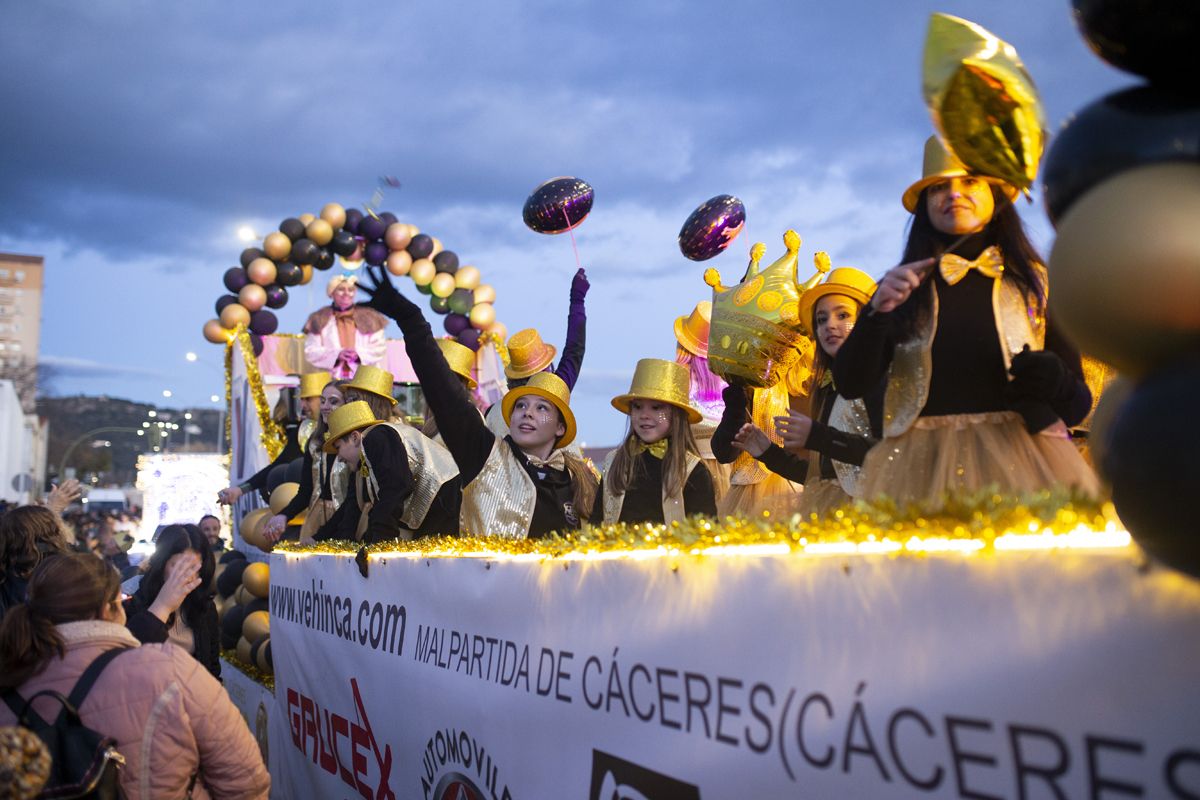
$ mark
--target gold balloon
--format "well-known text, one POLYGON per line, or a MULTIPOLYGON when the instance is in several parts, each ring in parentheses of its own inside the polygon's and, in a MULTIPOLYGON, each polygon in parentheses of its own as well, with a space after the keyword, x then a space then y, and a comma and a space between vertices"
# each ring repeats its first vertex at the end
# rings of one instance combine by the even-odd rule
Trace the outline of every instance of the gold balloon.
POLYGON ((287 258, 291 251, 292 243, 288 237, 280 232, 275 232, 266 236, 264 240, 263 250, 271 260, 281 261, 287 258))
POLYGON ((1167 163, 1123 171, 1088 191, 1063 215, 1049 261, 1051 312, 1082 351, 1112 365, 1134 378, 1183 355, 1200 351, 1200 207, 1200 166, 1187 163, 1167 163))
POLYGON ((438 273, 433 278, 430 285, 431 291, 434 296, 441 298, 449 297, 455 290, 455 285, 454 276, 447 273, 438 273))
POLYGON ((414 237, 420 233, 420 229, 416 225, 409 223, 407 226, 410 239, 414 237))
POLYGON ((237 659, 243 663, 247 664, 251 664, 251 650, 252 644, 245 637, 241 637, 238 641, 235 650, 237 659))
POLYGON ((488 284, 479 284, 474 291, 474 299, 476 303, 494 303, 496 297, 496 293, 494 287, 488 284))
POLYGON ((249 642, 253 642, 265 635, 269 634, 270 626, 269 612, 260 610, 252 613, 246 616, 243 622, 242 633, 243 638, 249 642))
POLYGON ((273 673, 273 664, 267 661, 266 656, 270 640, 269 632, 265 639, 258 647, 255 653, 256 657, 256 661, 255 665, 262 671, 268 673, 273 673))
POLYGON ((252 599, 244 585, 239 585, 235 590, 231 597, 235 605, 243 605, 252 599))
POLYGON ((414 262, 410 254, 406 251, 401 249, 391 252, 388 256, 385 263, 386 268, 390 274, 400 277, 408 274, 414 262))
POLYGON ((495 321, 488 327, 487 332, 493 334, 502 342, 506 342, 508 338, 508 330, 505 324, 499 321, 495 321))
POLYGON ((250 321, 250 314, 248 310, 238 303, 231 303, 224 308, 220 315, 220 324, 227 329, 233 330, 239 325, 248 326, 250 321))
POLYGON ((266 599, 269 595, 269 579, 270 569, 268 564, 261 562, 255 562, 247 565, 242 576, 242 582, 247 592, 256 598, 266 599))
POLYGON ((488 303, 478 303, 470 310, 469 317, 469 321, 474 328, 481 330, 487 330, 495 321, 495 311, 493 306, 488 303))
POLYGON ((243 287, 238 294, 238 302, 249 311, 253 312, 262 308, 266 303, 267 298, 265 289, 260 285, 256 283, 250 283, 243 287))
POLYGON ((401 251, 405 249, 411 241, 412 236, 409 232, 409 226, 403 223, 396 222, 388 226, 385 235, 385 242, 392 251, 401 251))
POLYGON ((259 508, 248 512, 242 519, 238 527, 238 533, 246 542, 265 551, 269 549, 271 545, 262 538, 258 531, 260 524, 265 518, 271 516, 270 508, 259 508))
POLYGON ((328 223, 335 229, 339 229, 345 226, 346 212, 342 205, 335 203, 329 203, 324 206, 320 213, 320 218, 324 220, 328 223))
POLYGON ((306 285, 312 281, 314 273, 314 268, 310 265, 304 265, 301 267, 302 273, 302 277, 298 285, 306 285))
POLYGON ((310 213, 305 213, 298 216, 297 218, 302 224, 306 226, 316 219, 314 215, 310 213))
POLYGON ((430 259, 425 258, 414 261, 410 270, 410 274, 414 282, 418 286, 424 286, 429 285, 437 274, 436 267, 430 259))
POLYGON ((432 241, 433 248, 430 257, 435 256, 444 250, 443 246, 441 241, 436 237, 431 237, 432 241))
POLYGON ((994 177, 1027 191, 1033 185, 1045 143, 1045 115, 1038 92, 1014 48, 976 23, 937 12, 931 16, 925 46, 923 76, 924 95, 935 126, 944 144, 973 173, 994 177))
POLYGON ((295 498, 299 490, 299 483, 293 482, 284 482, 275 488, 270 495, 269 503, 269 507, 273 515, 277 515, 281 513, 286 506, 295 498))
POLYGON ((331 241, 333 234, 333 226, 326 219, 322 218, 311 221, 306 227, 306 234, 309 239, 318 245, 323 246, 327 244, 331 241))
POLYGON ((252 282, 264 287, 269 285, 275 282, 277 275, 277 268, 275 262, 267 258, 256 258, 246 268, 247 274, 252 282))
POLYGON ((473 266, 468 265, 460 267, 454 276, 456 288, 460 288, 472 290, 477 288, 480 282, 481 276, 479 269, 473 266))
POLYGON ((205 323, 203 327, 203 335, 205 339, 211 343, 218 344, 225 344, 232 339, 234 332, 223 325, 220 320, 212 319, 205 323))
POLYGON ((214 599, 218 615, 218 622, 222 621, 229 609, 235 605, 232 595, 229 597, 220 597, 218 594, 214 599))

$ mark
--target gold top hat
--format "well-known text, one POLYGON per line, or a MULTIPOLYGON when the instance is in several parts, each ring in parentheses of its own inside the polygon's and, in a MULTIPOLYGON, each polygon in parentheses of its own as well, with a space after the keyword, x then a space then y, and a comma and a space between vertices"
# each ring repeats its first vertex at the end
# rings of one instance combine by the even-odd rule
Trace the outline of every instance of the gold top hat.
POLYGON ((701 413, 689 404, 690 374, 687 367, 674 361, 649 358, 638 360, 629 393, 612 398, 613 407, 629 415, 631 401, 637 399, 663 402, 679 408, 686 413, 689 423, 694 424, 700 422, 702 418, 701 413))
POLYGON ((397 401, 392 394, 392 389, 394 382, 394 376, 386 370, 370 365, 360 365, 357 369, 354 376, 348 383, 344 384, 343 388, 354 388, 386 398, 394 405, 397 401))
POLYGON ((505 373, 508 378, 515 379, 525 378, 542 371, 551 364, 557 351, 555 347, 544 342, 536 329, 529 328, 516 332, 509 339, 507 346, 511 362, 505 367, 505 373))
MULTIPOLYGON (((902 202, 905 209, 911 213, 915 213, 918 200, 922 191, 929 186, 953 177, 962 177, 973 174, 945 147, 937 136, 930 136, 925 143, 922 178, 908 187, 902 195, 902 202)), ((1018 188, 996 178, 982 175, 973 176, 1000 186, 1011 202, 1018 196, 1018 188)))
POLYGON ((300 379, 300 398, 305 398, 316 397, 320 396, 324 388, 331 380, 331 376, 329 372, 325 371, 306 373, 301 374, 300 379))
POLYGON ((708 354, 708 343, 712 306, 711 301, 699 301, 689 316, 677 318, 674 324, 674 330, 677 341, 681 347, 696 356, 706 358, 708 354))
POLYGON ((477 388, 477 383, 472 377, 472 368, 475 362, 475 354, 471 349, 454 340, 440 338, 436 340, 452 372, 466 380, 469 389, 473 390, 477 388))
POLYGON ((817 302, 821 297, 833 294, 846 296, 865 306, 875 291, 877 284, 869 275, 858 269, 850 267, 841 267, 831 271, 823 283, 806 291, 802 296, 800 302, 800 315, 810 336, 815 339, 815 331, 813 323, 813 311, 817 302))
POLYGON ((800 363, 805 348, 804 325, 799 313, 799 298, 829 271, 829 258, 823 251, 815 254, 816 273, 802 285, 797 279, 797 260, 801 239, 795 231, 789 230, 783 235, 787 253, 764 270, 759 270, 759 262, 765 253, 765 245, 757 242, 751 250, 751 261, 740 284, 731 288, 721 285, 719 272, 711 268, 705 271, 704 281, 713 288, 712 319, 708 340, 709 369, 728 382, 735 377, 756 388, 770 388, 800 363))
POLYGON ((550 372, 537 372, 530 377, 529 382, 522 386, 509 390, 501 400, 501 409, 505 423, 510 425, 514 405, 520 397, 533 394, 542 397, 551 402, 561 414, 566 428, 564 435, 556 443, 557 448, 565 447, 574 440, 576 433, 576 420, 569 406, 570 400, 570 390, 562 379, 550 372))
POLYGON ((367 403, 363 401, 354 401, 340 406, 331 413, 328 420, 328 427, 329 431, 323 446, 323 450, 328 453, 336 452, 335 444, 339 439, 356 430, 362 430, 381 423, 372 413, 367 403))

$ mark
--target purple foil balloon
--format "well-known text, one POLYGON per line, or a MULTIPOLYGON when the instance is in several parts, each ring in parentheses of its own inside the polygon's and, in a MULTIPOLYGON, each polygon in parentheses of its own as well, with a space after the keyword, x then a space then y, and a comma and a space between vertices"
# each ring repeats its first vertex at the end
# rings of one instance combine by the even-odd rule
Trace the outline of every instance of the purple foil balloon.
POLYGON ((454 313, 447 315, 444 321, 444 327, 447 333, 452 336, 457 336, 471 327, 468 317, 462 314, 454 313))
POLYGON ((277 284, 272 284, 266 288, 266 295, 267 297, 266 304, 269 308, 274 309, 281 308, 286 305, 288 299, 288 295, 287 291, 284 287, 277 284))
MULTIPOLYGON (((384 242, 376 241, 371 241, 364 247, 364 257, 367 263, 376 266, 382 265, 388 256, 389 252, 389 248, 384 242)), ((366 221, 362 222, 365 226, 366 221)))
POLYGON ((708 200, 690 214, 680 231, 678 238, 680 249, 684 256, 693 261, 702 261, 712 258, 726 249, 743 229, 745 222, 745 208, 739 199, 730 195, 719 195, 708 200))
POLYGON ((527 199, 523 209, 523 218, 526 225, 535 232, 546 234, 559 234, 578 226, 591 213, 594 197, 594 189, 583 180, 572 177, 559 177, 545 182, 536 188, 527 199))

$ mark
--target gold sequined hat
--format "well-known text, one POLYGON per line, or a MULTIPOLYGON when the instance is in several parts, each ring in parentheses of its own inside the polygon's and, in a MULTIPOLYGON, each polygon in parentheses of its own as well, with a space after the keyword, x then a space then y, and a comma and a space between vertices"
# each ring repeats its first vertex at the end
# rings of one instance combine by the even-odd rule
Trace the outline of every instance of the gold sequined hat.
POLYGON ((436 340, 452 372, 465 380, 469 388, 473 390, 477 388, 477 383, 472 376, 472 368, 475 362, 475 354, 471 349, 454 340, 440 338, 436 340))
POLYGON ((501 402, 501 409, 505 423, 510 425, 514 405, 519 398, 528 395, 537 395, 551 402, 561 414, 565 427, 565 433, 556 443, 557 448, 565 447, 573 441, 576 435, 576 420, 570 408, 570 391, 564 381, 552 372, 540 372, 533 374, 525 385, 509 390, 504 396, 501 402))
MULTIPOLYGON (((954 155, 947 150, 937 136, 931 136, 925 143, 922 178, 908 187, 902 195, 902 202, 905 209, 911 213, 915 213, 920 194, 927 187, 953 177, 964 177, 972 174, 954 155)), ((1018 196, 1018 188, 996 178, 980 175, 973 176, 1000 186, 1011 202, 1018 196)))
POLYGON ((706 358, 708 354, 708 344, 712 306, 711 301, 705 300, 698 303, 689 315, 677 318, 674 324, 674 330, 677 341, 681 347, 693 355, 706 358))
POLYGON ((392 394, 392 389, 394 382, 394 376, 386 370, 370 365, 360 365, 351 380, 342 386, 343 389, 357 389, 386 398, 394 405, 398 402, 392 394))
POLYGON ((329 431, 323 446, 323 450, 328 453, 336 452, 336 442, 341 438, 357 430, 362 430, 380 423, 373 415, 368 404, 363 401, 354 401, 340 406, 331 413, 328 420, 328 427, 329 431))
POLYGON ((544 370, 551 364, 557 351, 555 347, 544 342, 536 329, 521 329, 509 338, 507 346, 511 362, 505 367, 505 375, 511 379, 519 379, 528 377, 544 370))
POLYGON ((700 422, 702 418, 701 413, 689 404, 690 372, 686 366, 677 362, 650 358, 638 360, 629 392, 613 398, 611 402, 614 408, 626 414, 630 414, 630 405, 632 400, 649 400, 663 402, 679 408, 686 413, 689 423, 694 424, 700 422))
MULTIPOLYGON (((802 296, 800 302, 800 315, 807 329, 813 326, 813 311, 817 302, 821 297, 834 294, 847 296, 862 305, 866 305, 876 290, 876 282, 869 275, 858 269, 850 267, 841 267, 831 271, 824 282, 806 291, 802 296)), ((809 335, 815 339, 815 330, 809 330, 809 335)))
POLYGON ((306 373, 301 374, 300 379, 300 398, 319 397, 325 387, 331 380, 331 376, 329 372, 325 371, 306 373))

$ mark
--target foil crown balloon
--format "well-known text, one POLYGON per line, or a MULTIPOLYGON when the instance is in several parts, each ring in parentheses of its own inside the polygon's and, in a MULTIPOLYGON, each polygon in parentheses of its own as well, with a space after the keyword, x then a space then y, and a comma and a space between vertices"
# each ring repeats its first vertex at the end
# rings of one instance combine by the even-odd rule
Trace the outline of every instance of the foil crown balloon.
POLYGON ((977 24, 937 12, 931 16, 924 53, 923 92, 936 129, 950 151, 973 173, 998 178, 1026 191, 1033 185, 1046 140, 1044 112, 1036 87, 1013 47, 977 24))
POLYGON ((737 378, 754 388, 772 387, 800 362, 805 348, 804 328, 799 315, 799 299, 803 293, 817 283, 830 267, 829 257, 823 252, 815 254, 816 274, 803 284, 798 281, 797 264, 801 239, 792 229, 783 235, 787 253, 761 272, 758 265, 766 249, 762 243, 755 244, 751 251, 751 261, 741 283, 732 287, 721 286, 719 273, 711 268, 705 272, 705 282, 713 288, 712 312, 708 354, 710 370, 727 381, 737 378))

